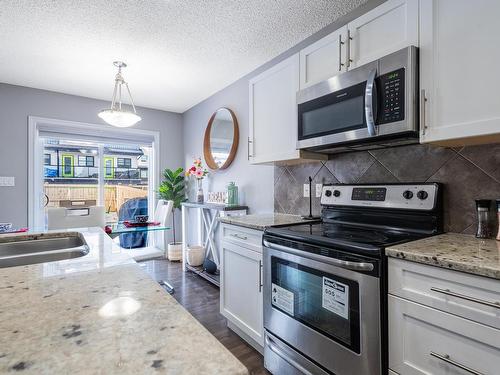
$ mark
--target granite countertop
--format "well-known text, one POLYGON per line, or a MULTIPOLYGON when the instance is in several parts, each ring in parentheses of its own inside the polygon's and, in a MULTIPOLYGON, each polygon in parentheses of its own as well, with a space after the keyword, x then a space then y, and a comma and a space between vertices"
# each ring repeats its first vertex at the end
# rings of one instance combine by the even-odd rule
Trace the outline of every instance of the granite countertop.
POLYGON ((218 218, 219 221, 226 224, 230 224, 249 228, 259 230, 263 230, 268 227, 276 226, 281 225, 287 225, 299 223, 309 223, 312 221, 302 219, 300 215, 296 215, 274 213, 272 214, 256 214, 240 216, 230 216, 222 217, 218 218))
POLYGON ((497 279, 500 279, 500 242, 493 239, 480 240, 471 235, 449 233, 431 237, 386 248, 385 251, 387 256, 408 260, 454 270, 497 279))
MULTIPOLYGON (((114 244, 100 228, 77 230, 83 234, 90 248, 89 254, 84 257, 48 263, 0 269, 0 373, 19 372, 29 374, 56 374, 60 373, 85 374, 110 374, 114 373, 133 374, 161 373, 168 374, 248 374, 247 369, 213 336, 173 298, 145 273, 142 268, 132 260, 125 250, 114 244)), ((6 238, 0 235, 0 242, 6 238)))

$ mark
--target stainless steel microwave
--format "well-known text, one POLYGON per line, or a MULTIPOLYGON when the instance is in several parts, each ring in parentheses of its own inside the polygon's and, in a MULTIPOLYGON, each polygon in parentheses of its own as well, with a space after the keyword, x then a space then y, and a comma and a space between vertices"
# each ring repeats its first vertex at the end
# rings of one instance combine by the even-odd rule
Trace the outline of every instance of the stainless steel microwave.
POLYGON ((298 137, 297 148, 326 152, 335 152, 382 147, 397 144, 418 143, 418 51, 416 47, 410 46, 377 60, 341 74, 297 92, 298 114, 298 137))

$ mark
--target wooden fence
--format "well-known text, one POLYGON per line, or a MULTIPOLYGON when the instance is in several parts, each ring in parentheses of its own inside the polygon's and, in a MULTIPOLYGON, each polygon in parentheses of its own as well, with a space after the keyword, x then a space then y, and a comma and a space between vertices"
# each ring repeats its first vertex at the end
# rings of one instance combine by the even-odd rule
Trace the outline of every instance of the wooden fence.
MULTIPOLYGON (((62 200, 98 200, 98 185, 86 185, 80 184, 76 185, 68 184, 46 184, 44 186, 44 192, 49 198, 49 202, 48 207, 59 207, 59 202, 62 200)), ((147 197, 147 186, 119 185, 107 185, 105 188, 105 208, 107 212, 116 212, 123 203, 129 199, 139 197, 147 197)))

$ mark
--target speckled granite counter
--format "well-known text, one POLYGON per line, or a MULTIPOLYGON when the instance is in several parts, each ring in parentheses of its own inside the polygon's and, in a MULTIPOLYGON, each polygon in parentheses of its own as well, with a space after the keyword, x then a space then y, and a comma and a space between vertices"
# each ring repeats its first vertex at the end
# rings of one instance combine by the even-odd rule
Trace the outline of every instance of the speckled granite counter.
POLYGON ((291 224, 307 222, 312 222, 307 220, 302 219, 301 216, 296 215, 282 214, 275 213, 273 214, 256 214, 241 216, 232 216, 220 217, 218 220, 223 223, 235 225, 249 228, 259 230, 263 230, 268 227, 291 224))
POLYGON ((500 279, 500 242, 493 239, 483 240, 478 239, 471 235, 458 234, 452 233, 446 233, 446 234, 435 236, 420 240, 390 247, 385 249, 386 255, 393 257, 459 271, 493 278, 500 279))
POLYGON ((179 304, 155 282, 127 255, 126 251, 115 245, 101 229, 91 228, 82 232, 90 248, 89 255, 79 258, 42 264, 0 269, 0 373, 53 374, 146 374, 150 373, 177 374, 247 374, 246 368, 214 337, 179 304))

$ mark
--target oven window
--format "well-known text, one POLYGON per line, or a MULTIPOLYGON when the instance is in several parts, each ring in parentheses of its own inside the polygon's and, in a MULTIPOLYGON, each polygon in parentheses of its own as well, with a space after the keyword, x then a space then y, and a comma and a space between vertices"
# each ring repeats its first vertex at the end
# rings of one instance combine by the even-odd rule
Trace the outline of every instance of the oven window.
POLYGON ((360 354, 359 289, 358 283, 332 274, 326 273, 275 257, 271 257, 272 271, 271 299, 273 307, 292 317, 296 320, 325 335, 355 352, 360 354))

